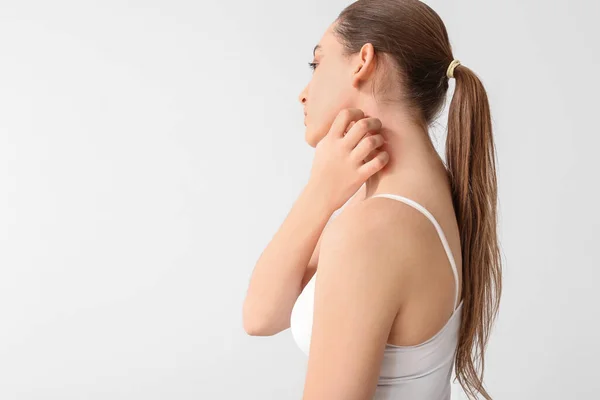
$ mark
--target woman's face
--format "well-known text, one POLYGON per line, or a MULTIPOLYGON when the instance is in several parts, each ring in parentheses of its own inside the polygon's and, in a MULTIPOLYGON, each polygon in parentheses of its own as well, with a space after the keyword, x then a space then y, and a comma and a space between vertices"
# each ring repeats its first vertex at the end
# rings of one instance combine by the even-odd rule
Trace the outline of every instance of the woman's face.
POLYGON ((342 109, 351 107, 357 95, 357 89, 353 86, 353 82, 356 78, 355 74, 361 63, 352 62, 342 56, 342 47, 331 31, 333 23, 327 30, 316 47, 313 60, 315 68, 310 81, 300 94, 299 99, 304 106, 306 131, 305 132, 305 140, 311 147, 315 147, 318 143, 328 132, 334 119, 342 109))

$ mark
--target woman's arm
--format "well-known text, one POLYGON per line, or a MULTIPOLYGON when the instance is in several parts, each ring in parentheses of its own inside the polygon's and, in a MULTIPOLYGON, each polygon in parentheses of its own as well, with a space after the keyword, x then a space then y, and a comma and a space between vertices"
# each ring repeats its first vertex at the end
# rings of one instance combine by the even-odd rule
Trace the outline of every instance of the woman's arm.
MULTIPOLYGON (((308 186, 302 193, 278 231, 260 257, 253 272, 244 304, 244 328, 248 334, 258 336, 270 336, 289 328, 292 308, 299 295, 316 272, 319 257, 321 238, 329 220, 334 217, 325 205, 319 206, 316 195, 308 186), (311 257, 306 261, 309 253, 311 257), (316 245, 312 244, 316 239, 316 245)), ((341 209, 364 199, 366 186, 363 184, 356 194, 341 208, 333 213, 338 213, 341 209)))
POLYGON ((326 199, 321 198, 311 185, 307 185, 294 204, 283 223, 259 258, 252 273, 243 307, 243 323, 245 331, 250 335, 267 336, 275 334, 289 327, 291 310, 302 288, 301 284, 308 264, 316 261, 316 246, 322 232, 333 212, 326 199))

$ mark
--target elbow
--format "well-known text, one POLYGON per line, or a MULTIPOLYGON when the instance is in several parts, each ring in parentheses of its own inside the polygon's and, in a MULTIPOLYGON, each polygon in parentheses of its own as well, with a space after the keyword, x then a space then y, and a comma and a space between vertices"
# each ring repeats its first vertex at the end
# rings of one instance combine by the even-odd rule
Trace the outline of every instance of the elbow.
POLYGON ((250 327, 246 327, 245 325, 244 329, 247 335, 256 337, 263 336, 270 336, 266 334, 265 335, 264 331, 257 327, 252 326, 250 327))
MULTIPOLYGON (((257 318, 255 313, 250 313, 245 308, 243 315, 243 328, 246 333, 250 336, 272 336, 287 328, 284 326, 277 326, 272 323, 268 323, 264 318, 257 318)), ((289 323, 287 326, 289 327, 289 323)))
POLYGON ((244 319, 244 323, 243 324, 245 332, 250 336, 272 336, 279 331, 276 330, 274 331, 264 324, 259 321, 253 321, 248 319, 244 319))
POLYGON ((244 317, 243 322, 243 328, 247 335, 252 336, 263 336, 261 333, 262 331, 259 325, 254 321, 253 321, 246 317, 244 317))
POLYGON ((289 328, 289 324, 286 326, 282 326, 268 325, 264 323, 256 322, 252 322, 244 321, 244 329, 247 334, 251 336, 273 336, 279 333, 288 328, 289 328))
POLYGON ((264 324, 254 315, 257 313, 252 313, 245 302, 243 309, 243 314, 242 318, 243 326, 244 331, 250 336, 266 336, 264 333, 264 324))

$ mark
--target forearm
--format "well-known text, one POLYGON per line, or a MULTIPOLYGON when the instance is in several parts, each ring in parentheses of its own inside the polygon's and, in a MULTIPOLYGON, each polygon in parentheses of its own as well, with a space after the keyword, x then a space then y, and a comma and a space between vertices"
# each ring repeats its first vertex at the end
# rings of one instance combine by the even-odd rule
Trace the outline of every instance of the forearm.
POLYGON ((303 190, 280 227, 262 253, 253 271, 244 303, 243 317, 246 331, 265 335, 273 334, 282 330, 287 326, 292 307, 299 294, 304 273, 321 234, 334 210, 327 204, 326 199, 320 198, 317 192, 308 185, 303 190))

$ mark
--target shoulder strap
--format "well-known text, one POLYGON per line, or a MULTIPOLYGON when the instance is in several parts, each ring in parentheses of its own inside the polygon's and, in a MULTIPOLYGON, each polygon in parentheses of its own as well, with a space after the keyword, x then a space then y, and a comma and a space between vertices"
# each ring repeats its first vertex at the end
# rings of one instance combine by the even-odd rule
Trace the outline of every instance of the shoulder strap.
POLYGON ((370 197, 385 197, 403 202, 413 207, 425 215, 433 224, 440 238, 447 255, 449 259, 454 276, 455 282, 455 296, 454 309, 456 309, 458 301, 458 294, 459 283, 457 269, 454 257, 452 253, 451 249, 440 225, 435 218, 425 207, 413 200, 399 195, 385 193, 374 195, 370 197))

